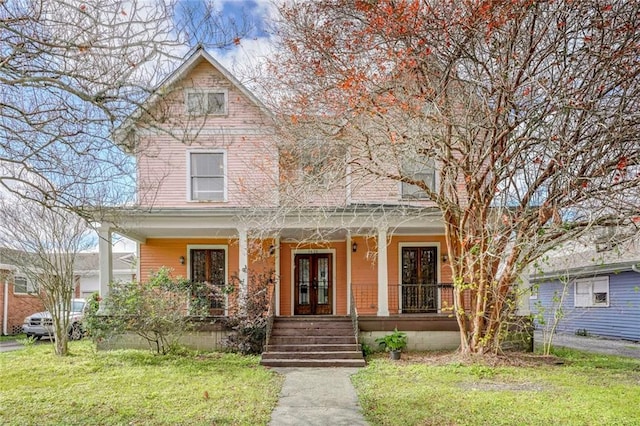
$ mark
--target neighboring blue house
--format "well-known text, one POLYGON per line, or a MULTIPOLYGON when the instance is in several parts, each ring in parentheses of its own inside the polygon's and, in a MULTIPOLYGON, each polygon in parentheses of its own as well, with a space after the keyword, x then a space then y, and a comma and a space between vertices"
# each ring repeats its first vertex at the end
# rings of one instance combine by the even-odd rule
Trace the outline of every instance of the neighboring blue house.
POLYGON ((547 266, 543 266, 538 273, 530 275, 532 290, 530 301, 531 314, 543 313, 545 324, 537 324, 537 328, 544 328, 549 332, 553 320, 553 316, 562 302, 561 318, 555 330, 558 333, 583 334, 640 341, 640 251, 636 242, 604 251, 588 250, 576 250, 573 254, 560 257, 551 257, 547 266))

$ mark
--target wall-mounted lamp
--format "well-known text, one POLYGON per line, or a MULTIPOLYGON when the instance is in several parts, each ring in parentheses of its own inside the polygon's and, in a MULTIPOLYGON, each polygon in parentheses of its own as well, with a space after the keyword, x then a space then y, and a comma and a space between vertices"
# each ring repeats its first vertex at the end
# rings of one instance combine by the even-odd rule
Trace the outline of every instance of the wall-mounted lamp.
POLYGON ((275 246, 274 245, 270 245, 269 250, 269 255, 272 256, 275 254, 276 250, 275 246))
POLYGON ((353 242, 352 247, 352 252, 355 252, 353 253, 357 252, 357 250, 358 246, 356 242, 353 242))
POLYGON ((185 261, 185 257, 184 256, 180 256, 179 259, 179 263, 182 265, 184 265, 185 261))
POLYGON ((442 262, 445 263, 448 261, 448 257, 447 255, 443 255, 441 258, 442 262))

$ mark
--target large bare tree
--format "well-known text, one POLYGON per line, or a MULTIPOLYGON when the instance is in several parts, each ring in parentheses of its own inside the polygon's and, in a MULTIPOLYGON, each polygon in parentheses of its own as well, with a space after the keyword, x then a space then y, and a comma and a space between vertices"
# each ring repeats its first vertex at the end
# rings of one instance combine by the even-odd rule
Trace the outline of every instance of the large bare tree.
POLYGON ((280 6, 281 19, 276 26, 280 51, 270 65, 275 77, 266 82, 275 109, 298 129, 303 126, 344 154, 350 185, 401 182, 421 199, 416 204, 437 206, 442 213, 455 288, 455 314, 460 327, 461 349, 464 353, 498 352, 521 272, 551 248, 597 226, 634 230, 640 220, 640 3, 623 0, 546 1, 330 0, 321 2, 292 1, 280 6), (470 291, 470 301, 462 297, 470 291))
POLYGON ((81 212, 86 208, 128 201, 133 197, 133 162, 113 142, 113 134, 134 111, 144 109, 144 102, 155 88, 184 55, 191 45, 201 43, 213 48, 223 48, 237 43, 252 30, 250 20, 226 19, 212 1, 175 2, 82 0, 78 1, 50 0, 0 1, 0 158, 4 171, 0 175, 0 188, 32 197, 34 201, 52 203, 81 212))
MULTIPOLYGON (((0 246, 10 249, 4 251, 5 257, 33 284, 45 307, 51 315, 55 353, 61 356, 68 355, 68 342, 72 328, 70 313, 72 312, 71 306, 75 291, 74 263, 78 253, 85 251, 96 243, 85 220, 79 216, 65 209, 34 201, 38 194, 32 194, 27 198, 0 192, 0 246)), ((29 189, 24 189, 23 193, 28 193, 29 189)))

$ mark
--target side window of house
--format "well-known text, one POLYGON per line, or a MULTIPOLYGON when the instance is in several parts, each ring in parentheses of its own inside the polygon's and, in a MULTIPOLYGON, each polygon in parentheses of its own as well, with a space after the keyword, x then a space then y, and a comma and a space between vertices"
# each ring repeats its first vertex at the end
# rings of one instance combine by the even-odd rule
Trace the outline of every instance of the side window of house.
POLYGON ((610 302, 609 297, 609 277, 595 277, 597 278, 579 279, 575 281, 575 294, 574 303, 575 307, 608 307, 610 302))
POLYGON ((227 101, 228 95, 226 91, 222 90, 188 90, 185 92, 186 100, 186 110, 189 115, 226 115, 228 110, 227 106, 228 102, 227 101))
POLYGON ((189 152, 190 174, 189 178, 190 192, 190 200, 195 201, 225 201, 225 189, 226 185, 225 180, 225 154, 222 152, 189 152))
MULTIPOLYGON (((402 172, 405 176, 413 178, 415 180, 421 180, 432 190, 436 190, 436 174, 435 161, 425 155, 420 154, 407 158, 403 161, 402 168, 402 172)), ((401 185, 401 194, 403 199, 425 199, 427 196, 423 189, 418 186, 402 182, 401 185)))
POLYGON ((15 276, 14 279, 14 293, 25 294, 26 294, 33 291, 33 289, 29 286, 27 278, 23 276, 15 276))

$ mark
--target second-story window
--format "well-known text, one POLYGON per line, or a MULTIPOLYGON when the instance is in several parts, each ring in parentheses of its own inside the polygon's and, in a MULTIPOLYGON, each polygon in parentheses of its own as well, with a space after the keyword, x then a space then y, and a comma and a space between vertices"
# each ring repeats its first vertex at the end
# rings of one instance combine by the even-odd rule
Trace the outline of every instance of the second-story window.
MULTIPOLYGON (((436 173, 435 162, 434 160, 422 155, 411 158, 407 158, 403 163, 403 174, 406 176, 415 180, 422 181, 432 190, 436 190, 436 173)), ((425 191, 419 186, 401 182, 401 193, 403 199, 423 199, 427 198, 425 191)))
POLYGON ((195 201, 225 201, 225 156, 223 152, 189 152, 190 170, 190 200, 195 201))
POLYGON ((33 292, 33 286, 31 286, 29 281, 28 281, 26 277, 18 275, 14 277, 14 293, 23 294, 25 294, 33 292))
POLYGON ((187 113, 191 115, 227 115, 227 92, 223 90, 194 90, 186 90, 186 105, 187 113))

